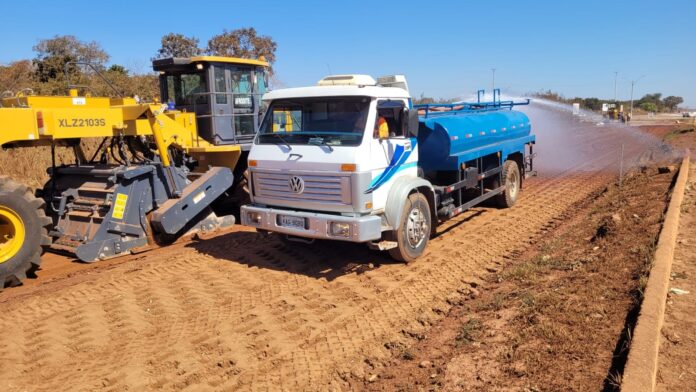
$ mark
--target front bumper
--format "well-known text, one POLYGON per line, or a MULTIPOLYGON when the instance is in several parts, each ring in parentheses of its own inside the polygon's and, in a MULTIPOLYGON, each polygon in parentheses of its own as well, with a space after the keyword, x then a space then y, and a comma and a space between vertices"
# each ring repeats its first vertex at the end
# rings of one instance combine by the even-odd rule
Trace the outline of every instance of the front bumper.
POLYGON ((241 207, 241 221, 243 225, 273 232, 283 233, 289 235, 308 238, 339 240, 353 242, 366 242, 381 239, 381 220, 380 216, 369 215, 357 217, 350 217, 308 212, 260 207, 250 205, 246 205, 241 207), (305 229, 292 227, 281 226, 279 216, 304 217, 306 224, 305 229), (347 236, 331 235, 330 226, 332 222, 349 224, 350 232, 347 236), (252 214, 256 220, 251 220, 252 214))

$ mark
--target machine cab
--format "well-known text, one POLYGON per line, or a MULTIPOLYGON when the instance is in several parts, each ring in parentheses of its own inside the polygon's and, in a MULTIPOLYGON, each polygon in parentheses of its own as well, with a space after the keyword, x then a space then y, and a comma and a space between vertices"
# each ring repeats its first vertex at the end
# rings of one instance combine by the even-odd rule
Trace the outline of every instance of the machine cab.
POLYGON ((235 144, 250 145, 263 116, 263 104, 261 98, 268 88, 268 64, 262 57, 258 60, 212 56, 200 56, 187 58, 172 58, 153 60, 153 69, 159 72, 161 100, 177 110, 196 113, 198 134, 211 143, 217 145, 235 144))

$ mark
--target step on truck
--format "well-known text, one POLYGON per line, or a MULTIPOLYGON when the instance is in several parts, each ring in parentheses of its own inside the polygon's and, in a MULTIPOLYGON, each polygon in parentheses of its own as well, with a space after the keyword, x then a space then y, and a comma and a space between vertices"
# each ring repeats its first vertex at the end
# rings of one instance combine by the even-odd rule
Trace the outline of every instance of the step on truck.
POLYGON ((423 253, 438 224, 484 202, 510 208, 515 204, 525 178, 534 173, 533 164, 535 138, 528 117, 513 107, 530 103, 501 100, 499 89, 494 91, 492 101, 484 102, 485 91, 479 91, 477 102, 414 105, 409 94, 405 76, 397 75, 375 79, 366 75, 334 75, 320 80, 317 86, 274 90, 263 97, 269 107, 249 153, 250 204, 242 207, 241 222, 262 232, 277 233, 290 240, 310 242, 316 239, 325 239, 364 243, 374 249, 387 250, 393 258, 406 262, 413 261, 423 253))

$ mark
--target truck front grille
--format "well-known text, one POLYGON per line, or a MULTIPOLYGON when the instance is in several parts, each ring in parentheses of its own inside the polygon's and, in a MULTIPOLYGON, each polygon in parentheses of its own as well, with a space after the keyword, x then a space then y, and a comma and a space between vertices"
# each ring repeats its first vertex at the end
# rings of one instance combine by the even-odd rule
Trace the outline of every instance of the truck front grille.
POLYGON ((297 173, 269 172, 264 172, 254 171, 252 175, 254 196, 258 198, 271 199, 282 201, 304 202, 335 203, 347 205, 351 204, 351 190, 350 177, 337 174, 328 174, 324 175, 297 173), (303 190, 299 193, 293 190, 290 183, 293 177, 299 177, 304 185, 303 190))

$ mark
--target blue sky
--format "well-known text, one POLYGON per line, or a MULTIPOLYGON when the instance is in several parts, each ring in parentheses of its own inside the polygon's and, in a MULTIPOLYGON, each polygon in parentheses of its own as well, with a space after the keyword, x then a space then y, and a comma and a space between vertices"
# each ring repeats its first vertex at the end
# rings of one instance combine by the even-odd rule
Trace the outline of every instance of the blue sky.
POLYGON ((626 100, 630 93, 630 81, 645 75, 636 85, 634 96, 655 92, 684 97, 688 105, 696 108, 696 1, 441 1, 249 1, 65 1, 39 1, 25 0, 3 4, 0 16, 0 64, 34 56, 31 48, 39 39, 66 34, 75 35, 82 40, 99 42, 111 56, 111 61, 140 72, 149 72, 149 60, 156 52, 162 34, 175 32, 198 37, 204 46, 210 37, 226 29, 253 26, 262 34, 272 36, 278 43, 276 70, 278 78, 286 87, 312 84, 328 73, 364 73, 378 75, 402 73, 407 76, 413 94, 440 97, 466 96, 480 88, 491 88, 491 68, 496 68, 496 86, 513 95, 547 88, 571 96, 594 96, 612 98, 614 93, 614 71, 619 71, 618 97, 626 100))

